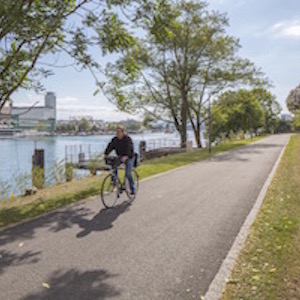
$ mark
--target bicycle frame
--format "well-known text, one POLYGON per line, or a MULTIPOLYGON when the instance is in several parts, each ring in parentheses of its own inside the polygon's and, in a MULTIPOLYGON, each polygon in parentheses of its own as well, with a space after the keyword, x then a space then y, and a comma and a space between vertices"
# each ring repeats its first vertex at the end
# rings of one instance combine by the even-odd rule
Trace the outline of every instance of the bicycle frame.
MULTIPOLYGON (((123 180, 122 182, 119 176, 118 171, 121 168, 117 167, 115 167, 111 169, 110 174, 112 176, 112 180, 115 181, 115 180, 119 183, 118 190, 118 195, 123 193, 125 190, 125 183, 126 177, 125 175, 123 180)), ((122 163, 121 165, 123 165, 122 163)))

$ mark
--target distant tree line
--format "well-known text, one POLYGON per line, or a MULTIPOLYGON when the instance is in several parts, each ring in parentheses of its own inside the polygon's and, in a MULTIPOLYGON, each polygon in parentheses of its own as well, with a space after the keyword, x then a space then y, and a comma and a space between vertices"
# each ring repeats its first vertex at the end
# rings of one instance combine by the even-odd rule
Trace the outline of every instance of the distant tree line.
MULTIPOLYGON (((141 130, 146 127, 143 124, 143 122, 132 120, 127 120, 119 122, 102 122, 104 121, 98 122, 84 117, 78 120, 62 121, 64 122, 58 121, 56 128, 56 132, 59 133, 102 133, 115 131, 118 125, 121 123, 125 125, 127 131, 132 132, 137 132, 141 130)), ((149 125, 147 128, 152 128, 149 125)))

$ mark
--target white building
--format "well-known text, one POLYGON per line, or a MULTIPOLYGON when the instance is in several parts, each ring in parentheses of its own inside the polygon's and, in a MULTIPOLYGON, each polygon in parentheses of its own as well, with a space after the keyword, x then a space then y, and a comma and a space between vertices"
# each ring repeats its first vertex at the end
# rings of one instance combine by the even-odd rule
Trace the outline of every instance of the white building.
POLYGON ((26 107, 20 107, 12 106, 11 111, 11 116, 14 121, 15 119, 15 124, 16 128, 23 129, 36 129, 42 131, 55 131, 56 127, 56 95, 52 92, 48 92, 45 96, 45 105, 41 107, 40 106, 26 107))

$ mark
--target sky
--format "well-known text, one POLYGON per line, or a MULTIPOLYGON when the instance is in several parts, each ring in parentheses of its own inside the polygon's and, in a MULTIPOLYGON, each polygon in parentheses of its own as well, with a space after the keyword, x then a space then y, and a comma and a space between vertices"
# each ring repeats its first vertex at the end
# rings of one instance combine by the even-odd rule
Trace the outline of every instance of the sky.
MULTIPOLYGON (((253 61, 257 67, 261 68, 271 81, 274 87, 272 91, 276 96, 283 109, 283 113, 287 112, 285 101, 289 91, 300 83, 300 0, 208 0, 209 8, 227 14, 230 24, 227 32, 240 40, 241 48, 239 55, 253 61)), ((70 67, 68 68, 54 68, 54 74, 43 81, 45 89, 56 93, 57 99, 58 119, 68 119, 75 116, 89 116, 108 121, 118 121, 130 118, 138 118, 140 117, 120 112, 100 93, 93 97, 96 88, 94 78, 87 72, 79 72, 70 67)), ((39 100, 39 105, 43 105, 44 94, 35 94, 34 92, 21 90, 13 96, 14 105, 28 105, 39 100)), ((99 59, 104 65, 108 58, 102 58, 99 52, 99 59)), ((46 57, 42 59, 46 62, 54 59, 46 57)), ((64 57, 59 59, 63 63, 64 57)))

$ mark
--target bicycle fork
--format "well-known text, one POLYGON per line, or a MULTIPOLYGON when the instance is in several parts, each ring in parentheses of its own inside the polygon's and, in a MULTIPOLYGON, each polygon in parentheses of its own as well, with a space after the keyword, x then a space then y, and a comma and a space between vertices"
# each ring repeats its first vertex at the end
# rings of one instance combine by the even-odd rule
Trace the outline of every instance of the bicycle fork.
POLYGON ((112 181, 114 185, 115 186, 116 186, 118 190, 117 197, 118 198, 119 198, 121 194, 125 191, 126 187, 125 189, 125 182, 121 184, 120 180, 118 179, 116 175, 112 175, 112 181), (117 183, 119 182, 120 184, 117 183))

